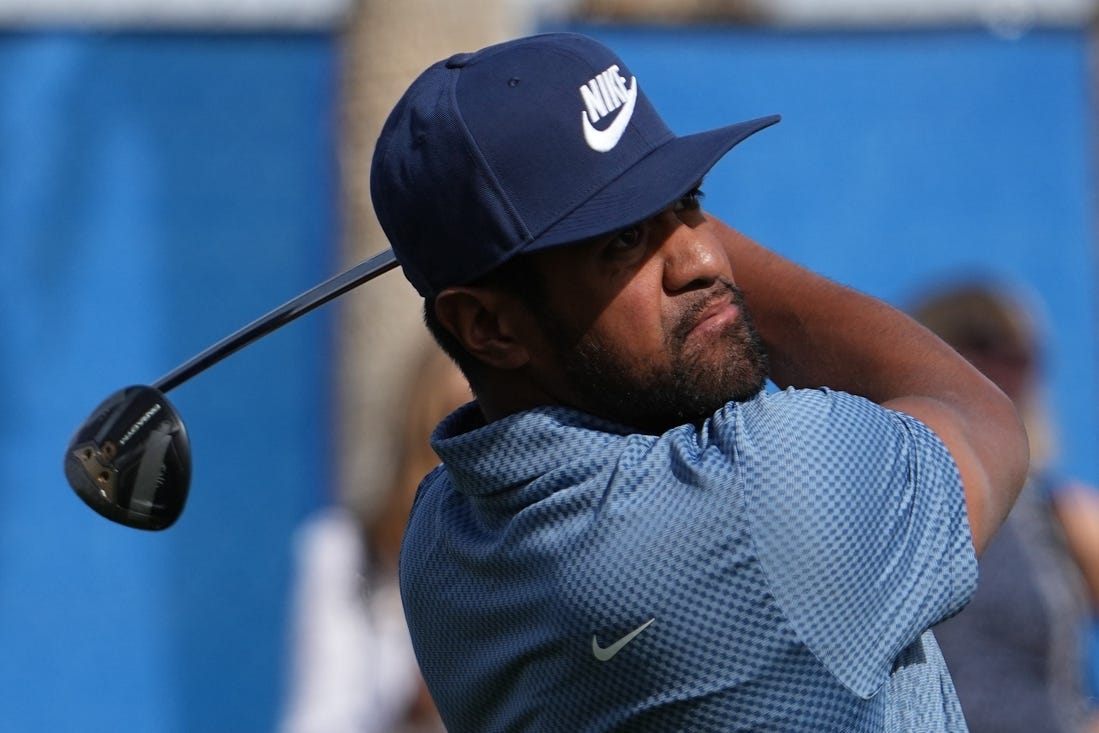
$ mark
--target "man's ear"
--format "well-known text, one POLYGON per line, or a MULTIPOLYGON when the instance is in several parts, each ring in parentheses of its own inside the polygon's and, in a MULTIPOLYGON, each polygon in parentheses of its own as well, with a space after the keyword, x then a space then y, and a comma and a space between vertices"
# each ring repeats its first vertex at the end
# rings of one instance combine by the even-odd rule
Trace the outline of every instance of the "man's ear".
POLYGON ((523 330, 521 324, 523 310, 514 296, 492 288, 480 287, 452 287, 444 290, 436 296, 434 304, 437 318, 441 325, 451 333, 471 355, 493 368, 509 370, 521 367, 529 361, 530 355, 523 338, 523 330))

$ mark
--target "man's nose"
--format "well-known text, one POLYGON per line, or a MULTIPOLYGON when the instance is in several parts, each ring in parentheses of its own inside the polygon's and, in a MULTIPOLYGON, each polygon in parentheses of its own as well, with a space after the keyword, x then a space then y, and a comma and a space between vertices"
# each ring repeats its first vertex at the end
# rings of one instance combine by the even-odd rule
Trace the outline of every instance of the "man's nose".
POLYGON ((686 223, 673 211, 667 211, 658 216, 660 235, 665 237, 660 249, 664 260, 664 287, 667 292, 672 292, 709 287, 724 274, 724 257, 720 245, 714 237, 709 235, 705 228, 692 226, 686 223))

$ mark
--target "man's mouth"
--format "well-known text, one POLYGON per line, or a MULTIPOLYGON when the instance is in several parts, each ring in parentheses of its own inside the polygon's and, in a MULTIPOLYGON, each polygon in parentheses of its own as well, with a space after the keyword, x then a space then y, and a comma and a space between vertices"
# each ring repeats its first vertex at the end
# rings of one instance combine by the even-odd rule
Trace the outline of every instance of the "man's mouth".
POLYGON ((707 307, 690 333, 693 335, 706 335, 715 334, 735 322, 739 315, 739 308, 726 298, 721 302, 715 303, 707 307))
POLYGON ((698 336, 707 337, 715 335, 736 321, 740 314, 740 310, 735 301, 734 292, 721 286, 717 292, 708 299, 700 306, 695 306, 692 311, 698 314, 688 322, 693 324, 689 326, 686 335, 693 338, 698 336))

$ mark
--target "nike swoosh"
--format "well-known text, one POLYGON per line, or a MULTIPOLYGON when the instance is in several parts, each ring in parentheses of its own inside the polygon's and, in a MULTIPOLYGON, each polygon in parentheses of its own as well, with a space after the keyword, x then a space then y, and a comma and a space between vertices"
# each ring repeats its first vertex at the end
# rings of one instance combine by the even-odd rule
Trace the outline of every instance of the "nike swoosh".
POLYGON ((600 646, 595 635, 592 638, 592 652, 596 659, 602 662, 608 661, 611 659, 629 643, 656 620, 652 618, 617 641, 605 648, 600 646))
POLYGON ((615 147, 624 133, 631 119, 635 106, 637 95, 636 77, 631 77, 631 85, 627 91, 627 97, 617 116, 606 130, 598 130, 593 127, 585 111, 581 111, 582 124, 585 140, 592 149, 598 152, 607 152, 615 147))

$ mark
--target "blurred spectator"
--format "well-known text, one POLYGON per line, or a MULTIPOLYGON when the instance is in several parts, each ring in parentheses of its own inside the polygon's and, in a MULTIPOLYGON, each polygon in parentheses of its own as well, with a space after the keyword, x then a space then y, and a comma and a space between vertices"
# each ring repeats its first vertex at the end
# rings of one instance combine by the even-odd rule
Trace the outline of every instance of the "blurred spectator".
POLYGON ((1099 496, 1095 490, 1058 474, 1054 467, 1055 434, 1041 395, 1039 334, 1032 313, 1003 289, 974 282, 941 291, 923 300, 913 311, 914 316, 950 344, 1013 399, 1029 430, 1032 456, 1030 477, 1009 517, 981 559, 978 592, 963 612, 934 628, 972 733, 1033 733, 1096 730, 1093 707, 1085 691, 1086 629, 1093 609, 1099 607, 1099 496))
POLYGON ((298 562, 292 623, 292 677, 286 712, 280 729, 284 733, 433 733, 444 730, 416 665, 402 609, 397 582, 399 546, 418 483, 439 461, 429 445, 430 432, 444 416, 472 397, 464 377, 440 349, 430 343, 411 372, 403 403, 407 406, 401 431, 400 454, 389 489, 367 522, 358 522, 346 508, 331 508, 310 519, 303 525, 295 546, 298 562))

